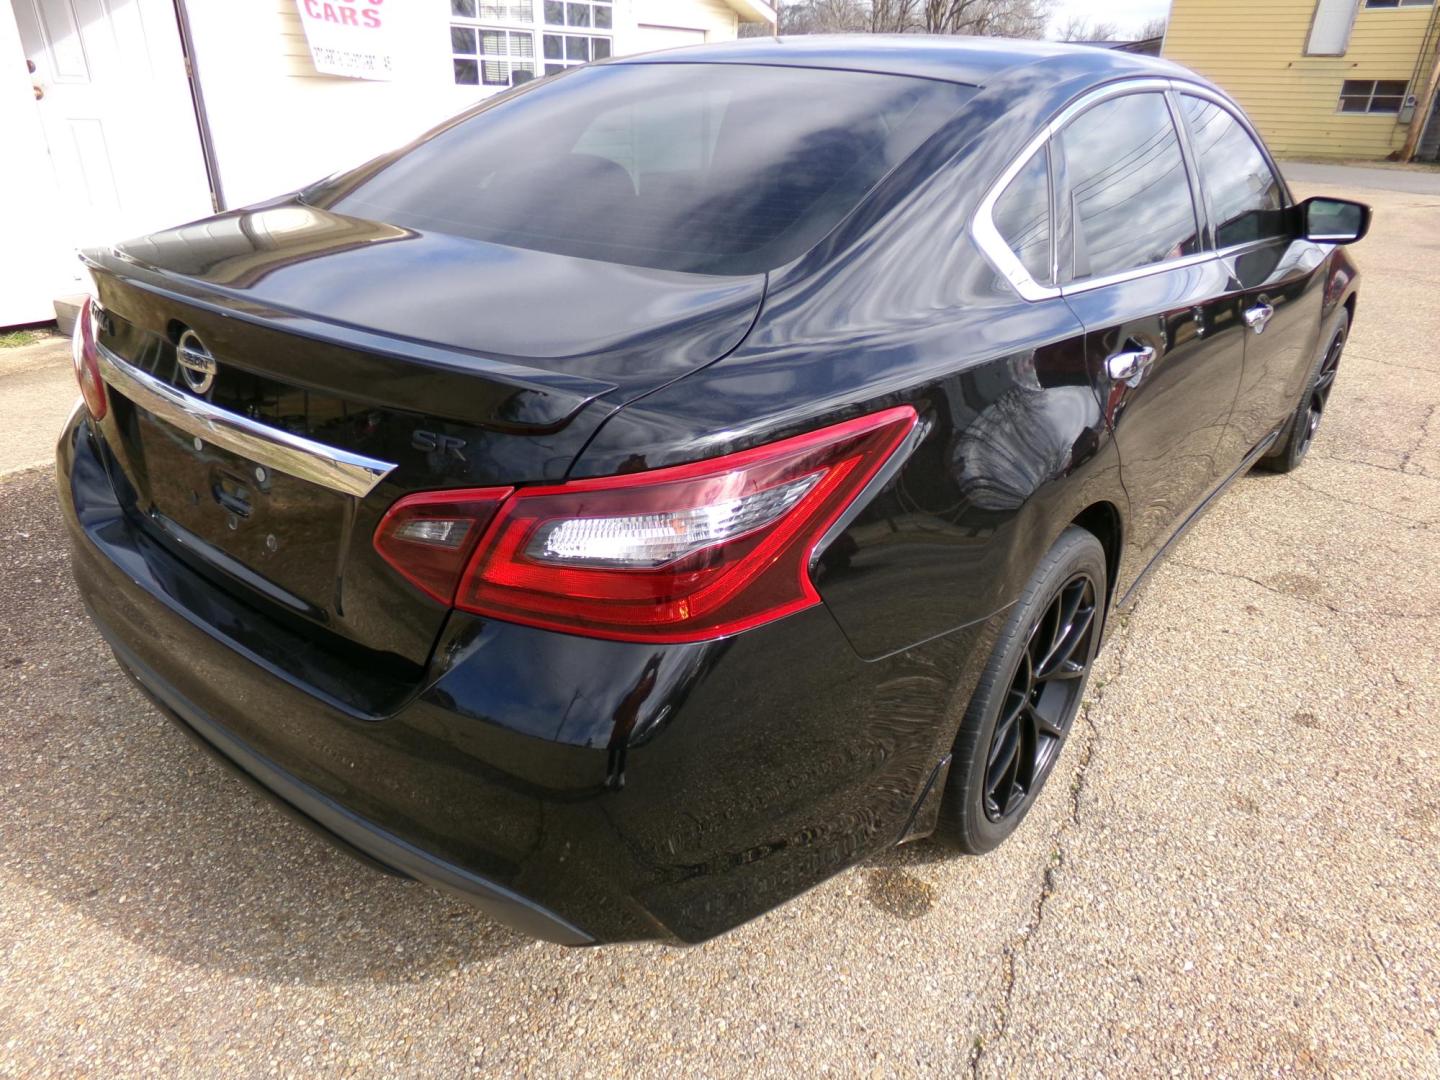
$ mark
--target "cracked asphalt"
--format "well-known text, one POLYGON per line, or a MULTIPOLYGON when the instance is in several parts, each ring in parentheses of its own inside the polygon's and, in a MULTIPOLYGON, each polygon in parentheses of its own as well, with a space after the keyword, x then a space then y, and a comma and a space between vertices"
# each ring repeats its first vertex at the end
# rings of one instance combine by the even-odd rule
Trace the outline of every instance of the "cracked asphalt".
POLYGON ((45 468, 0 476, 0 702, 0 1076, 183 1075, 842 1075, 1440 1075, 1440 370, 1440 192, 1354 191, 1377 207, 1373 234, 1356 252, 1367 279, 1330 411, 1307 464, 1293 477, 1248 476, 1180 543, 1106 647, 1078 726, 1042 800, 1014 840, 984 860, 955 860, 922 842, 850 871, 740 931, 689 951, 644 946, 573 952, 528 941, 429 891, 379 876, 335 853, 257 799, 156 715, 124 681, 81 613, 54 518, 53 479, 45 468))

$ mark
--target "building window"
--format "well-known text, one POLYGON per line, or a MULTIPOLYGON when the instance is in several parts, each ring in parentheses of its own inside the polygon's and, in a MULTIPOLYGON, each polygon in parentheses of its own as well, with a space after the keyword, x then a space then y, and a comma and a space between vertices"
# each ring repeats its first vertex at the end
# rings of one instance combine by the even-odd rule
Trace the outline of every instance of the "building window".
POLYGON ((535 37, 540 36, 545 76, 557 73, 566 68, 611 56, 614 7, 612 0, 450 0, 452 14, 450 28, 455 83, 501 87, 520 85, 539 74, 535 37))
POLYGON ((1305 50, 1306 55, 1323 55, 1336 56, 1345 54, 1356 10, 1356 0, 1316 0, 1314 12, 1305 50))
POLYGON ((597 34, 593 31, 610 31, 613 26, 613 4, 598 0, 542 0, 544 32, 543 37, 543 53, 546 75, 554 74, 568 67, 611 56, 612 39, 607 33, 597 34))
POLYGON ((458 84, 509 87, 529 81, 536 76, 535 40, 533 0, 451 0, 452 16, 450 30, 454 82, 458 84))
POLYGON ((1435 0, 1365 0, 1365 8, 1391 9, 1403 7, 1431 7, 1435 0))
POLYGON ((1408 87, 1408 80, 1345 80, 1342 84, 1338 110, 1343 113, 1397 114, 1403 105, 1408 87))

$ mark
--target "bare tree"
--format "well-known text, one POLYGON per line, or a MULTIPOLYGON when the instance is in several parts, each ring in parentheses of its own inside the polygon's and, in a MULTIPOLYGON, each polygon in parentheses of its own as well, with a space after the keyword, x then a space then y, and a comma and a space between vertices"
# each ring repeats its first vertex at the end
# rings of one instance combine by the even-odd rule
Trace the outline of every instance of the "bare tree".
POLYGON ((1144 40, 1161 37, 1165 34, 1168 22, 1164 16, 1151 19, 1140 26, 1136 33, 1136 40, 1144 40))
POLYGON ((921 0, 920 26, 924 32, 934 34, 964 34, 1021 37, 1038 37, 1042 35, 1049 15, 1050 0, 921 0))
POLYGON ((1097 41, 1114 41, 1120 38, 1117 26, 1110 22, 1092 22, 1088 17, 1071 15, 1061 26, 1054 36, 1057 40, 1070 42, 1097 41))
MULTIPOLYGON (((916 33, 1038 37, 1043 34, 1052 0, 783 0, 777 4, 777 33, 791 35, 822 33, 916 33)), ((741 36, 765 36, 765 28, 745 26, 741 36)))
POLYGON ((864 32, 870 29, 870 6, 863 0, 792 0, 777 9, 778 32, 784 34, 844 33, 864 32))
POLYGON ((921 0, 872 0, 870 7, 870 33, 905 33, 912 32, 918 28, 919 7, 921 0))

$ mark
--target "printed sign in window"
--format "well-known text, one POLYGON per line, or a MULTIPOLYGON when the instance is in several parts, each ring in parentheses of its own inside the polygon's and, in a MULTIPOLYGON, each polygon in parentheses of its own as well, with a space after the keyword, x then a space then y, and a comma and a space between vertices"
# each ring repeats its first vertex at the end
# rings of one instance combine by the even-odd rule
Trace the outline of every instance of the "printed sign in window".
POLYGON ((384 0, 297 0, 297 7, 316 70, 321 73, 373 80, 389 80, 394 78, 394 44, 397 37, 391 24, 395 5, 384 0))

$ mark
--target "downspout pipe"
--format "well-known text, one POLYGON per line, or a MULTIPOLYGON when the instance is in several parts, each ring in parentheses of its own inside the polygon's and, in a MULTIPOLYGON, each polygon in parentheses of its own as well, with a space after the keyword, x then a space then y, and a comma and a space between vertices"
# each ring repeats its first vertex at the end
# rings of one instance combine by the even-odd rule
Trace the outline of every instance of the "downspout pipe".
POLYGON ((1423 93, 1418 95, 1405 142, 1398 156, 1400 162, 1410 162, 1413 158, 1433 110, 1440 85, 1440 34, 1440 5, 1436 5, 1422 40, 1420 52, 1417 60, 1412 86, 1419 82, 1429 57, 1429 70, 1423 93))
POLYGON ((173 0, 192 100, 211 197, 212 208, 217 213, 227 209, 212 130, 205 104, 201 77, 186 0, 173 0))

